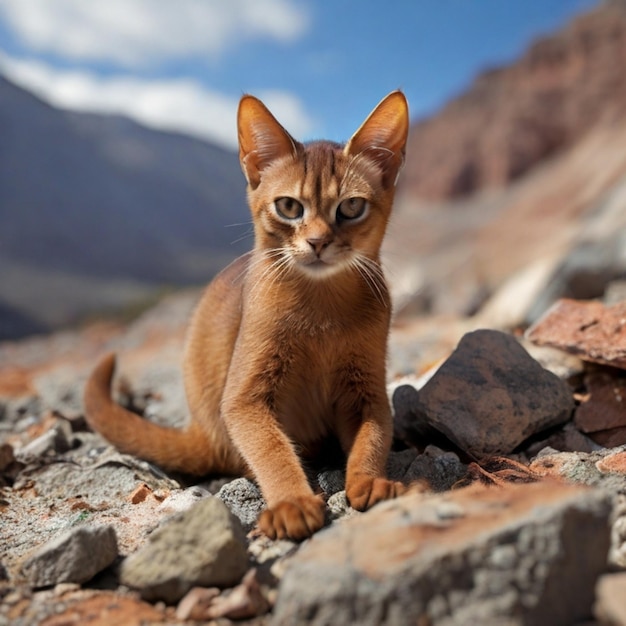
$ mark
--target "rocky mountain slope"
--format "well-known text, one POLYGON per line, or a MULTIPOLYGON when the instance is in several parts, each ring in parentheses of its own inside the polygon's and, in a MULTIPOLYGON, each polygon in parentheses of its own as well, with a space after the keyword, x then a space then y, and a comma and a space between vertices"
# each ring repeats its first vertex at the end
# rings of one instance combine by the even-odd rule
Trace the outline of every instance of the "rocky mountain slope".
POLYGON ((542 161, 573 146, 593 127, 610 125, 626 116, 626 77, 623 68, 626 63, 626 2, 608 2, 592 12, 575 19, 559 32, 536 41, 519 60, 511 65, 487 71, 478 76, 470 88, 433 117, 413 124, 404 186, 414 195, 427 200, 439 200, 466 196, 487 188, 501 187, 521 177, 542 161))
POLYGON ((158 285, 203 283, 225 263, 246 248, 246 242, 234 243, 247 229, 226 227, 249 221, 245 200, 244 180, 235 153, 185 136, 158 132, 140 126, 124 118, 73 113, 55 109, 0 77, 0 273, 0 311, 11 309, 11 317, 0 315, 0 339, 69 322, 88 313, 117 308, 145 296, 158 285))
POLYGON ((601 295, 609 282, 626 274, 624 254, 626 218, 626 74, 622 71, 626 58, 626 3, 620 0, 601 4, 596 10, 577 18, 554 35, 539 40, 513 65, 487 72, 476 79, 471 88, 433 117, 413 125, 395 217, 387 247, 390 268, 399 302, 415 312, 474 313, 511 279, 527 300, 508 321, 514 325, 532 320, 558 296, 593 297, 601 295))

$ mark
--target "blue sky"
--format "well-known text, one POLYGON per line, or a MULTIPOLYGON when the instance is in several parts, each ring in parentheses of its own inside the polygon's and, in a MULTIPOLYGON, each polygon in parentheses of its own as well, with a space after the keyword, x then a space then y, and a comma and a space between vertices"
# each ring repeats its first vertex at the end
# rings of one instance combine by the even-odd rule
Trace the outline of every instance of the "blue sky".
POLYGON ((414 119, 425 116, 465 88, 479 71, 515 60, 534 38, 564 25, 572 16, 596 6, 596 0, 392 0, 372 2, 360 0, 53 0, 0 0, 0 71, 55 105, 76 109, 123 113, 155 127, 179 130, 235 147, 235 115, 238 98, 246 91, 260 96, 297 139, 327 138, 340 141, 348 138, 379 100, 398 86, 406 92, 414 119))

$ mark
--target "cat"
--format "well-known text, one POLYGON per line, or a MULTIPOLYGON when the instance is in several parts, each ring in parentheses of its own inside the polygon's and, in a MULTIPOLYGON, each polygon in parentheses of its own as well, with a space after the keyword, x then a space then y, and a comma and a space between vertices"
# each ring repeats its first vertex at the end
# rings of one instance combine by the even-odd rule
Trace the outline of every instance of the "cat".
POLYGON ((210 473, 247 476, 257 481, 268 506, 258 518, 259 529, 271 538, 305 539, 325 524, 325 501, 309 484, 302 462, 325 454, 324 442, 329 436, 337 439, 347 458, 345 492, 350 505, 359 511, 405 492, 405 485, 385 478, 385 468, 392 437, 392 420, 386 389, 386 354, 391 312, 390 298, 381 267, 380 248, 392 207, 397 178, 404 160, 409 121, 406 96, 396 90, 382 100, 345 145, 322 140, 302 145, 285 130, 260 100, 250 95, 242 96, 238 111, 239 157, 246 181, 255 234, 254 250, 234 261, 209 284, 189 323, 183 365, 184 381, 191 418, 186 429, 163 428, 117 405, 110 392, 116 357, 112 353, 101 359, 86 383, 84 402, 87 422, 123 452, 139 456, 166 469, 201 475, 210 473))

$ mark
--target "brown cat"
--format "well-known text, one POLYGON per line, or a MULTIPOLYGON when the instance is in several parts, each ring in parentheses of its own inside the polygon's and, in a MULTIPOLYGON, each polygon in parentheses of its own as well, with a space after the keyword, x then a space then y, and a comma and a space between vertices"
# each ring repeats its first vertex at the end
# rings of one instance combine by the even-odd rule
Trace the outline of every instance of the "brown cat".
POLYGON ((406 491, 404 485, 384 478, 392 428, 385 376, 386 348, 391 311, 389 295, 380 264, 379 252, 392 206, 395 184, 403 159, 409 124, 406 98, 398 90, 385 97, 344 147, 326 140, 303 145, 293 139, 259 100, 246 94, 241 100, 238 113, 240 161, 248 183, 248 195, 255 231, 255 248, 229 265, 210 283, 191 320, 184 358, 184 380, 192 420, 184 430, 159 427, 112 402, 110 388, 115 362, 114 354, 105 357, 90 376, 85 393, 86 417, 91 426, 124 452, 149 460, 167 469, 196 474, 216 473, 252 476, 258 483, 269 507, 259 517, 259 527, 270 537, 306 538, 324 525, 325 505, 322 497, 313 493, 300 459, 323 454, 322 442, 329 436, 337 438, 347 456, 346 491, 350 504, 359 511, 406 491))

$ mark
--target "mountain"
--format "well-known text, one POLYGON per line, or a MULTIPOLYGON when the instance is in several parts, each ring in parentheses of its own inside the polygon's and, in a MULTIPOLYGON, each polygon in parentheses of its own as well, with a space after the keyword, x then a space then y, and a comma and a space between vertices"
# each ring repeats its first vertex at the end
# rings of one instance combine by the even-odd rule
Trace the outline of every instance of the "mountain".
POLYGON ((614 0, 576 18, 559 31, 535 42, 519 60, 506 67, 486 71, 463 93, 430 118, 412 124, 406 163, 386 248, 397 302, 407 312, 462 314, 476 313, 509 284, 515 294, 506 306, 519 310, 519 301, 527 297, 526 311, 510 318, 517 323, 530 321, 560 296, 588 298, 601 296, 609 282, 626 277, 626 71, 626 1, 614 0))
POLYGON ((626 2, 614 1, 575 19, 559 32, 534 42, 520 59, 511 65, 486 71, 479 76, 466 92, 450 102, 436 116, 413 124, 408 151, 411 157, 407 162, 405 181, 412 194, 424 199, 437 200, 467 196, 481 189, 499 187, 520 178, 539 163, 572 147, 594 127, 624 119, 626 110, 626 2))
POLYGON ((186 136, 150 130, 121 117, 59 111, 0 77, 0 304, 0 338, 15 336, 16 316, 21 315, 31 328, 49 328, 70 323, 85 315, 132 304, 161 286, 202 283, 249 246, 249 241, 232 242, 246 233, 246 227, 228 228, 250 222, 245 200, 245 182, 235 153, 186 136), (2 313, 11 310, 11 321, 2 313))

